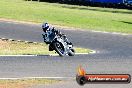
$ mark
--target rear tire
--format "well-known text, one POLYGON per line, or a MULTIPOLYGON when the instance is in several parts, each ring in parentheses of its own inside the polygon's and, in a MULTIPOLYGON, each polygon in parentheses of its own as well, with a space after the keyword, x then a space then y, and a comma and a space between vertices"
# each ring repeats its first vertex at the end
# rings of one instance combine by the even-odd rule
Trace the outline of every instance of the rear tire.
POLYGON ((63 43, 57 42, 55 42, 54 45, 55 50, 60 56, 64 56, 65 54, 64 48, 62 44, 63 43))

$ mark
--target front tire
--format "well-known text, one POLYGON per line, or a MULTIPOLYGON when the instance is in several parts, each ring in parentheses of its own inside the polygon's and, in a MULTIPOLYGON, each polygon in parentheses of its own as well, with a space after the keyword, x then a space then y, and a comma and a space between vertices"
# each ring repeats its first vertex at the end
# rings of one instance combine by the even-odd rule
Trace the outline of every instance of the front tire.
POLYGON ((70 49, 69 53, 67 54, 70 56, 74 56, 75 54, 75 50, 74 49, 70 49))
POLYGON ((60 56, 64 56, 65 55, 65 51, 63 46, 62 43, 58 42, 55 42, 54 45, 55 50, 60 56))

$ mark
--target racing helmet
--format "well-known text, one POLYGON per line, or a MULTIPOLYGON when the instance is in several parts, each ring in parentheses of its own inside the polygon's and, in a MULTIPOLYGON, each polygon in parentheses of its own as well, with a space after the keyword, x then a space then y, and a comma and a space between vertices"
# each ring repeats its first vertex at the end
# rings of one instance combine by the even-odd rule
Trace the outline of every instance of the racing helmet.
POLYGON ((49 24, 47 23, 43 23, 42 26, 43 31, 46 32, 46 31, 49 27, 49 24))

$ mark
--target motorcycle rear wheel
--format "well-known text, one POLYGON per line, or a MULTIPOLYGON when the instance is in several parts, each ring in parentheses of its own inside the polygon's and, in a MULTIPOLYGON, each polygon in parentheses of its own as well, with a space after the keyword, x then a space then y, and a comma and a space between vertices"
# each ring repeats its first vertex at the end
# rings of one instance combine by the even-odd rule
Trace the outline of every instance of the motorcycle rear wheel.
POLYGON ((63 46, 62 43, 58 42, 55 42, 54 45, 55 50, 60 56, 64 56, 65 55, 65 51, 63 46))

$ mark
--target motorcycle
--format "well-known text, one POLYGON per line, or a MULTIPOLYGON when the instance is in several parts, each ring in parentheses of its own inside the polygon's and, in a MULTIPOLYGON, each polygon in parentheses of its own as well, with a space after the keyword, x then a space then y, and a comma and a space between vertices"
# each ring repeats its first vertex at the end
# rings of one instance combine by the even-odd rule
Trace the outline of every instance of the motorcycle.
POLYGON ((54 50, 61 56, 69 55, 70 56, 74 56, 75 55, 75 51, 73 47, 73 45, 70 41, 70 43, 67 42, 68 38, 67 40, 66 35, 62 34, 54 34, 53 33, 54 37, 53 36, 51 40, 53 41, 45 41, 47 36, 48 36, 48 33, 44 33, 46 34, 42 34, 44 39, 44 42, 47 44, 49 44, 49 51, 53 51, 54 50))

